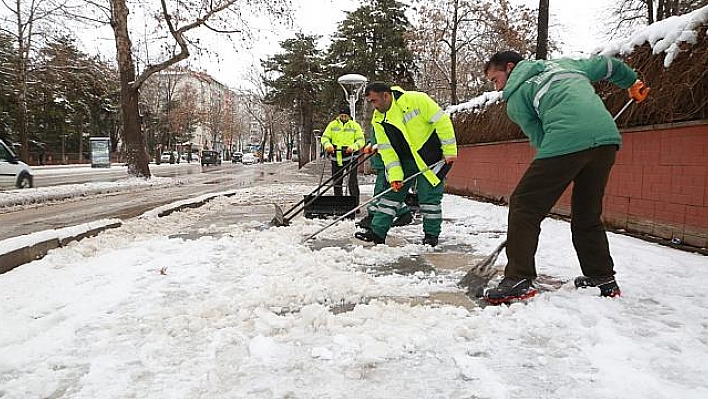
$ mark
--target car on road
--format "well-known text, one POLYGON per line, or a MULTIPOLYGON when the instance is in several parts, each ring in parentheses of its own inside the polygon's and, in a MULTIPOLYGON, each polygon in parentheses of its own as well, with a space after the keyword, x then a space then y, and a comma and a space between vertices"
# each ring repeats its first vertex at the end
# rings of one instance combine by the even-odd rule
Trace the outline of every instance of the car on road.
POLYGON ((10 148, 0 139, 0 187, 30 188, 33 187, 33 182, 34 178, 33 173, 30 167, 19 159, 10 148))
POLYGON ((234 152, 232 155, 232 163, 242 162, 243 154, 242 152, 234 152))
POLYGON ((178 163, 180 162, 180 158, 179 154, 175 151, 163 151, 160 158, 160 161, 164 163, 172 163, 170 164, 178 163))
POLYGON ((206 151, 202 151, 201 164, 202 166, 209 165, 221 165, 221 156, 220 152, 215 151, 205 150, 206 151))
POLYGON ((242 158, 242 162, 244 165, 248 165, 257 163, 257 159, 253 153, 245 153, 242 158))
POLYGON ((188 154, 186 153, 184 153, 180 155, 181 162, 187 162, 200 163, 200 157, 197 155, 199 154, 193 153, 191 155, 191 160, 188 159, 188 154))

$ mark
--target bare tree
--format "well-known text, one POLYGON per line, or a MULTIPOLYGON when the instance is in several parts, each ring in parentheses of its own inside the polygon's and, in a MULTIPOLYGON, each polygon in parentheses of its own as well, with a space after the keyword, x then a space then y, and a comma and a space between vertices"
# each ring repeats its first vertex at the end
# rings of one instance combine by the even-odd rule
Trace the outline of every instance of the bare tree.
POLYGON ((486 80, 482 75, 481 68, 491 53, 504 49, 514 49, 526 55, 534 53, 537 32, 535 14, 526 7, 512 5, 508 0, 436 0, 424 3, 420 8, 418 20, 421 21, 417 27, 411 44, 414 53, 418 55, 420 72, 416 77, 417 85, 442 103, 457 104, 461 99, 470 98, 477 93, 486 80))
POLYGON ((150 76, 189 58, 192 51, 205 51, 198 38, 189 34, 198 30, 244 38, 249 36, 248 16, 268 14, 277 18, 287 16, 289 12, 287 0, 258 0, 247 2, 236 0, 161 0, 157 2, 130 2, 126 0, 85 0, 83 8, 75 11, 76 15, 96 23, 109 22, 114 34, 119 75, 124 146, 126 150, 128 173, 135 176, 150 177, 148 153, 145 148, 146 142, 140 121, 138 104, 140 88, 150 76), (138 16, 155 23, 155 31, 150 39, 163 50, 157 59, 137 59, 132 40, 133 36, 138 36, 131 29, 131 21, 128 16, 138 16), (94 13, 90 17, 84 8, 91 8, 94 13), (138 10, 144 11, 139 15, 138 10))
POLYGON ((46 0, 33 0, 29 1, 13 0, 0 0, 3 7, 8 14, 0 13, 0 31, 12 38, 15 43, 17 51, 15 70, 15 85, 16 99, 19 111, 14 129, 19 133, 21 145, 20 156, 26 162, 29 158, 29 142, 28 109, 27 101, 28 97, 28 75, 31 55, 38 39, 43 38, 46 31, 47 25, 63 6, 64 1, 46 0))
POLYGON ((624 35, 629 33, 638 26, 648 25, 668 18, 672 16, 683 14, 703 7, 708 5, 708 0, 620 0, 610 11, 610 19, 611 26, 609 29, 610 36, 624 35))

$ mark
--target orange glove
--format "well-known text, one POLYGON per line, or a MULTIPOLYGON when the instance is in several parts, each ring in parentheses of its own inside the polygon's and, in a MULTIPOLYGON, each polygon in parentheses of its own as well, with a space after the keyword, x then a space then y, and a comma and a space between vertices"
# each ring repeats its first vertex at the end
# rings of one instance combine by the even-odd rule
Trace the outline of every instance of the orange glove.
POLYGON ((325 148, 325 149, 328 153, 333 154, 334 154, 335 150, 335 148, 331 145, 330 145, 325 148))
POLYGON ((639 103, 645 100, 648 95, 650 88, 646 86, 643 81, 637 80, 628 90, 629 97, 633 99, 635 102, 639 103))
POLYGON ((394 181, 390 183, 391 187, 394 192, 397 192, 402 189, 403 185, 403 182, 401 181, 394 181))

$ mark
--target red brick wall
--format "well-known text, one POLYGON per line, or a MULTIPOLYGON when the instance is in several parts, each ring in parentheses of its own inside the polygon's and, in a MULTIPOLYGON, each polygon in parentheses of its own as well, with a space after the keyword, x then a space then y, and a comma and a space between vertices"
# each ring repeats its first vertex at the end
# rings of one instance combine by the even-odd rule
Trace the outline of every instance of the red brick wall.
MULTIPOLYGON (((677 238, 690 245, 708 247, 708 121, 677 124, 652 126, 623 132, 623 144, 609 180, 604 203, 604 217, 607 224, 613 227, 670 239, 677 238)), ((447 188, 450 192, 475 195, 506 202, 535 153, 526 140, 504 143, 460 146, 457 163, 447 178, 447 188)), ((570 198, 568 189, 554 209, 554 213, 568 215, 570 211, 570 198)))

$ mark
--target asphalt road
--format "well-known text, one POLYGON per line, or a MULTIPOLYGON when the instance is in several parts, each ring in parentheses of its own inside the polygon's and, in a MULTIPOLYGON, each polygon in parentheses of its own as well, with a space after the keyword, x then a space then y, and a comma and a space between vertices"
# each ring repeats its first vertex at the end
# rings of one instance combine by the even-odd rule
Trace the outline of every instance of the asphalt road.
POLYGON ((131 187, 125 191, 75 198, 66 201, 34 205, 10 212, 0 214, 0 240, 16 236, 45 230, 77 225, 97 220, 116 218, 125 220, 139 215, 154 208, 170 203, 207 194, 248 187, 272 180, 272 175, 277 175, 279 179, 285 179, 297 172, 297 164, 289 162, 269 164, 247 165, 225 163, 220 166, 210 166, 201 172, 180 177, 182 184, 168 187, 131 187))

